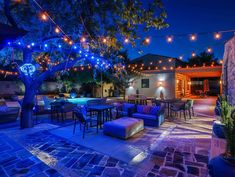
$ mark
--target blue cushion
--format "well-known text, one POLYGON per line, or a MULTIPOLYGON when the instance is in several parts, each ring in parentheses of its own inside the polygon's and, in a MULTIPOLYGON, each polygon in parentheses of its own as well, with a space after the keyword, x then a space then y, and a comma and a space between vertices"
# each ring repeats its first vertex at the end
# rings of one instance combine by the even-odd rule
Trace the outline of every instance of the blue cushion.
POLYGON ((156 119, 156 116, 149 114, 133 113, 135 114, 132 114, 132 117, 136 118, 145 119, 156 119))
POLYGON ((128 103, 124 103, 123 106, 123 111, 128 112, 128 109, 134 107, 136 105, 128 103))
POLYGON ((6 112, 8 109, 9 108, 5 105, 1 106, 0 107, 0 112, 6 112))
POLYGON ((160 110, 160 106, 153 106, 150 111, 150 114, 153 115, 157 115, 158 111, 160 110))
POLYGON ((143 113, 143 106, 141 105, 137 105, 137 112, 139 113, 143 113))

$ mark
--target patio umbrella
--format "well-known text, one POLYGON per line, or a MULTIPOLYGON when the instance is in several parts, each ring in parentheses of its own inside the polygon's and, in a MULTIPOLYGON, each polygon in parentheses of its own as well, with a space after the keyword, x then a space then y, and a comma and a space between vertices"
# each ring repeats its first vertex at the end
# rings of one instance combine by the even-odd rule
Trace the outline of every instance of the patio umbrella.
POLYGON ((4 47, 5 46, 7 41, 13 41, 17 39, 19 37, 25 36, 24 35, 28 32, 22 29, 17 28, 1 23, 0 24, 0 49, 4 47))

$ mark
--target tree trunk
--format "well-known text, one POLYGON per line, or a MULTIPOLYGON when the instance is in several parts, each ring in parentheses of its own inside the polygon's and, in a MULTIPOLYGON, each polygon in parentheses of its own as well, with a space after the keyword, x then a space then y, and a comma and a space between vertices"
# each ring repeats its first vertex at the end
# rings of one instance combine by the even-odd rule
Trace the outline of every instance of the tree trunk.
POLYGON ((21 128, 29 128, 33 127, 34 123, 33 118, 33 108, 35 104, 35 99, 36 89, 33 87, 25 86, 25 92, 23 101, 22 105, 21 114, 21 128))

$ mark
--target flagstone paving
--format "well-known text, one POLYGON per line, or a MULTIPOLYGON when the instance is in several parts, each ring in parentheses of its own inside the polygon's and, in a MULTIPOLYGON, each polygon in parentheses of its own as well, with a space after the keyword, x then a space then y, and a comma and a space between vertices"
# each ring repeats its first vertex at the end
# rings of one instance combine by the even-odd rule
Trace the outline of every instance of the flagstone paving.
MULTIPOLYGON (((173 176, 178 177, 183 176, 196 177, 194 176, 206 177, 207 175, 208 152, 210 143, 207 138, 201 139, 197 136, 205 134, 209 137, 210 128, 204 132, 200 132, 200 130, 204 130, 205 127, 195 129, 196 122, 201 120, 199 119, 195 119, 186 123, 178 123, 172 128, 168 130, 168 133, 164 132, 166 135, 159 139, 155 146, 152 147, 148 153, 148 157, 143 161, 137 164, 132 165, 85 147, 77 144, 67 139, 59 137, 51 133, 50 130, 36 132, 31 134, 12 136, 19 143, 27 149, 30 153, 25 150, 24 149, 23 156, 29 157, 22 166, 16 163, 16 168, 18 173, 26 172, 25 168, 33 166, 35 162, 30 158, 35 158, 45 169, 43 172, 44 176, 54 176, 54 173, 64 176, 81 176, 91 177, 95 176, 110 177, 138 177, 142 176, 155 177, 173 176), (189 138, 185 138, 185 132, 189 138), (180 138, 181 135, 184 138, 180 138), (38 159, 42 161, 41 163, 38 159)), ((27 168, 32 171, 26 173, 29 177, 33 173, 39 175, 41 172, 34 168, 27 168)), ((4 152, 8 145, 3 145, 0 151, 4 152)), ((165 124, 173 125, 172 121, 165 124)))
POLYGON ((35 175, 43 177, 44 176, 54 176, 58 177, 62 176, 54 169, 50 167, 44 163, 32 154, 30 153, 17 143, 15 142, 4 134, 0 133, 0 175, 1 177, 18 176, 26 176, 28 177, 33 176, 37 177, 35 175))
POLYGON ((163 127, 167 127, 155 141, 146 151, 147 157, 141 160, 137 163, 127 163, 112 157, 111 155, 106 155, 97 151, 75 143, 67 138, 57 136, 51 133, 52 129, 59 128, 58 126, 47 124, 39 124, 32 129, 22 130, 4 130, 0 135, 0 176, 64 176, 68 177, 70 176, 93 177, 97 176, 108 177, 140 177, 144 176, 151 177, 164 177, 168 176, 181 177, 195 177, 197 176, 204 177, 208 176, 207 164, 209 159, 209 154, 211 133, 212 117, 200 117, 198 116, 186 122, 176 119, 164 123, 163 127))

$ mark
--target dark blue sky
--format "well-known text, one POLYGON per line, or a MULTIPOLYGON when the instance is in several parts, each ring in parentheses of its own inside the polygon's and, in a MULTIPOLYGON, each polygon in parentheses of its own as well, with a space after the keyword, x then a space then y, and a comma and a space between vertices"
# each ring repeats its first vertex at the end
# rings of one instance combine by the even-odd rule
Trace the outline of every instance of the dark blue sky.
MULTIPOLYGON (((178 57, 183 55, 185 60, 191 55, 192 51, 199 53, 204 50, 208 47, 212 48, 216 58, 217 56, 220 60, 223 56, 224 46, 224 42, 233 36, 233 32, 231 33, 222 34, 222 38, 219 40, 214 40, 213 34, 203 35, 197 35, 197 41, 193 42, 189 41, 189 36, 179 37, 175 37, 173 43, 169 44, 166 41, 165 37, 159 38, 154 36, 165 36, 173 34, 186 34, 202 32, 209 32, 225 30, 231 29, 235 29, 235 0, 163 0, 168 16, 167 21, 169 25, 169 28, 158 31, 154 30, 151 31, 142 35, 143 38, 147 36, 151 36, 151 42, 149 46, 144 46, 140 48, 145 52, 142 55, 149 53, 151 53, 173 57, 178 57)), ((129 57, 132 59, 141 56, 138 52, 137 48, 129 48, 129 57)))

